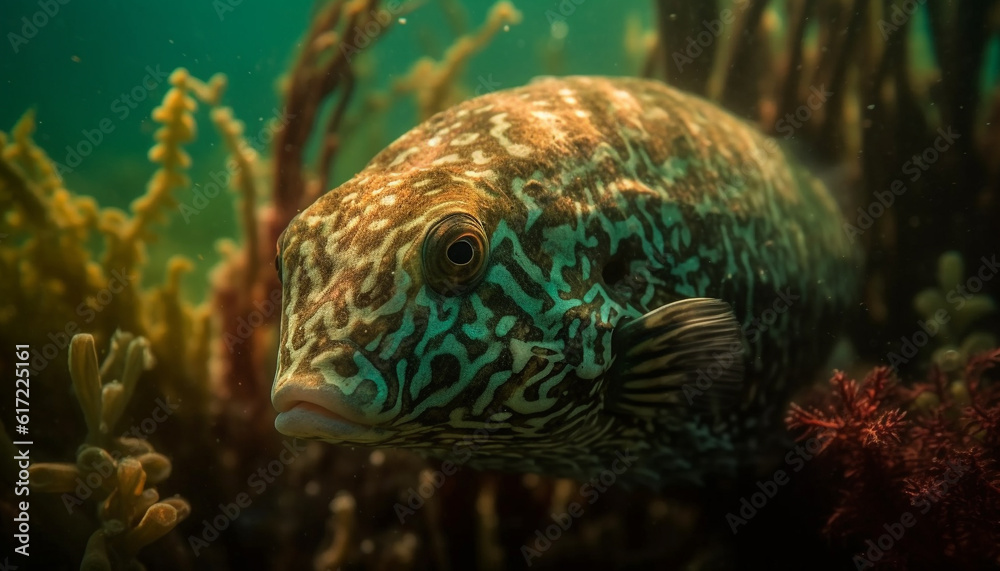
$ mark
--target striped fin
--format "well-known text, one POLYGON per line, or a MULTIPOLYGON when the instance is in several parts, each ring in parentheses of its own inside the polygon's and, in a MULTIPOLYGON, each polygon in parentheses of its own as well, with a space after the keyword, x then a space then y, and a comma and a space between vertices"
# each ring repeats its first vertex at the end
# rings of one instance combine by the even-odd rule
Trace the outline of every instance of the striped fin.
POLYGON ((744 356, 745 338, 729 304, 717 299, 689 298, 660 307, 638 318, 616 326, 613 336, 614 362, 609 373, 607 385, 607 405, 609 410, 650 418, 683 408, 697 413, 710 412, 718 415, 740 400, 745 372, 744 356))

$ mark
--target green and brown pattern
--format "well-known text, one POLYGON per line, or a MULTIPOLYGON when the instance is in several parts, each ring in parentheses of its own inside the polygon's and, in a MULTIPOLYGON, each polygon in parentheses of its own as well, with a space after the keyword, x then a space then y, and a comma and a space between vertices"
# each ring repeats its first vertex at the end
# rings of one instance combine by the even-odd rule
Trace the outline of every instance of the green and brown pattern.
MULTIPOLYGON (((284 284, 278 369, 272 394, 280 432, 342 443, 411 448, 439 458, 466 449, 470 466, 586 478, 611 464, 618 450, 640 457, 629 478, 652 485, 703 479, 737 469, 753 450, 746 444, 778 417, 791 380, 802 378, 820 361, 837 319, 856 296, 856 258, 840 228, 839 210, 821 184, 791 163, 759 133, 710 103, 648 80, 571 77, 540 79, 524 87, 478 97, 436 115, 395 141, 350 181, 327 193, 293 220, 279 241, 278 269, 284 284), (746 379, 739 384, 739 403, 723 412, 690 406, 673 379, 673 397, 651 406, 651 415, 615 403, 622 388, 617 373, 635 364, 615 352, 634 344, 622 325, 664 306, 692 297, 727 301, 745 333, 746 379), (779 299, 794 300, 767 326, 754 321, 779 299), (460 447, 478 433, 476 450, 460 447)), ((694 383, 693 368, 687 367, 685 384, 694 383)))

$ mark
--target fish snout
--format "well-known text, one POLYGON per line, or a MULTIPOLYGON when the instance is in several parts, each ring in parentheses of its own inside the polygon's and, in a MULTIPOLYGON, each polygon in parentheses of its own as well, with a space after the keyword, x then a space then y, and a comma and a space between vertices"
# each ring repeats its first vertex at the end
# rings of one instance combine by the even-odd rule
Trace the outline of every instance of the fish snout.
POLYGON ((346 365, 341 357, 333 361, 326 358, 304 370, 279 370, 272 390, 272 403, 278 414, 275 423, 276 429, 284 435, 338 442, 362 442, 369 443, 383 438, 389 433, 386 429, 378 427, 371 411, 374 404, 372 391, 366 389, 375 382, 362 379, 360 383, 356 375, 343 375, 345 371, 359 371, 349 360, 346 365))

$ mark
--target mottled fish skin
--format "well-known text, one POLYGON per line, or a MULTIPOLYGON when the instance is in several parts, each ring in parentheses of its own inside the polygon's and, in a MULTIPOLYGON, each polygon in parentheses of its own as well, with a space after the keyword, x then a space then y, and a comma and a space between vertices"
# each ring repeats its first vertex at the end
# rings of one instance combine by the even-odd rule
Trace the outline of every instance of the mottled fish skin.
POLYGON ((654 486, 728 476, 752 458, 758 437, 777 423, 791 389, 813 372, 833 339, 836 323, 857 295, 856 256, 840 228, 840 211, 821 183, 796 166, 758 132, 710 103, 652 81, 627 78, 568 77, 538 79, 526 86, 474 98, 430 118, 380 152, 363 171, 298 214, 279 241, 279 269, 284 283, 278 368, 272 394, 282 433, 343 443, 410 448, 431 456, 457 458, 470 466, 587 479, 612 465, 619 451, 637 457, 627 479, 654 486), (654 419, 644 419, 609 409, 607 400, 615 325, 672 302, 696 296, 728 301, 748 335, 747 376, 739 406, 721 417, 696 414, 679 405, 654 419), (485 275, 469 292, 442 296, 426 285, 421 256, 426 235, 437 222, 458 211, 478 219, 490 241, 485 275), (289 417, 288 409, 305 401, 335 412, 306 421, 289 417), (781 297, 793 300, 769 327, 754 322, 781 297))

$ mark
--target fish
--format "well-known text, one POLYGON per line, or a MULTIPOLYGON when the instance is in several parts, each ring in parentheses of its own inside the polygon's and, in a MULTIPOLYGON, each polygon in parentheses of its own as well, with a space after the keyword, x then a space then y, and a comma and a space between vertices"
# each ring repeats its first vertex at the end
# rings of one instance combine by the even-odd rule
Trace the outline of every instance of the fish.
POLYGON ((769 137, 713 103, 654 80, 588 76, 537 78, 526 85, 477 96, 430 117, 379 152, 363 170, 298 213, 278 238, 276 266, 283 287, 277 367, 271 394, 279 433, 344 445, 406 449, 459 466, 587 480, 612 467, 624 483, 660 488, 673 485, 706 485, 744 472, 777 428, 790 393, 816 372, 859 293, 859 257, 841 228, 842 214, 828 188, 769 137))

